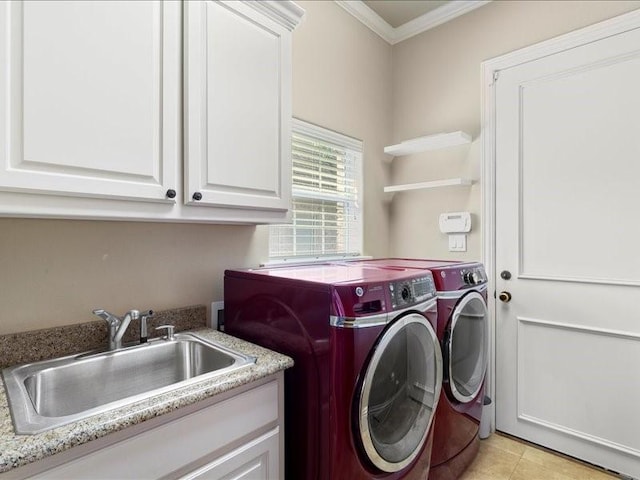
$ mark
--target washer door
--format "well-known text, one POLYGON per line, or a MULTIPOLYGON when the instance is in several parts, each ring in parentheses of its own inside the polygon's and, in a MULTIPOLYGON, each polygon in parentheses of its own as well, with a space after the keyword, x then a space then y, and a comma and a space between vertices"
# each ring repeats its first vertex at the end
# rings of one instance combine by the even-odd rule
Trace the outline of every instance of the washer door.
POLYGON ((468 403, 476 397, 482 386, 487 368, 488 348, 488 312, 485 300, 478 292, 471 292, 463 297, 455 307, 451 316, 450 327, 445 338, 444 351, 448 379, 451 393, 456 400, 462 403, 468 403))
POLYGON ((365 372, 358 397, 358 428, 365 454, 374 466, 385 472, 396 472, 411 463, 420 452, 428 435, 440 394, 442 383, 442 358, 436 334, 424 316, 414 313, 400 318, 390 325, 383 333, 375 346, 365 372))

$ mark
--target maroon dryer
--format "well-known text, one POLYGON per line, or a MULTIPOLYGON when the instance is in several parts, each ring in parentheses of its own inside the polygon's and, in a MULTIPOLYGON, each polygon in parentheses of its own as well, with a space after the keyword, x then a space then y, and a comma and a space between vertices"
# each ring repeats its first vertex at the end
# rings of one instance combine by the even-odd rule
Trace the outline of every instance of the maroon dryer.
POLYGON ((225 329, 228 333, 248 340, 292 357, 296 365, 285 372, 285 478, 292 480, 315 480, 426 479, 429 471, 433 433, 433 420, 441 389, 442 359, 435 330, 437 320, 435 286, 430 272, 415 270, 411 272, 354 265, 320 265, 250 270, 226 270, 224 283, 225 329))
POLYGON ((429 480, 452 480, 458 478, 476 456, 479 445, 478 433, 484 397, 484 381, 487 367, 489 318, 486 303, 487 276, 482 264, 451 261, 390 258, 363 261, 359 264, 412 271, 431 271, 436 285, 438 304, 437 334, 442 348, 444 377, 441 398, 437 408, 429 480))

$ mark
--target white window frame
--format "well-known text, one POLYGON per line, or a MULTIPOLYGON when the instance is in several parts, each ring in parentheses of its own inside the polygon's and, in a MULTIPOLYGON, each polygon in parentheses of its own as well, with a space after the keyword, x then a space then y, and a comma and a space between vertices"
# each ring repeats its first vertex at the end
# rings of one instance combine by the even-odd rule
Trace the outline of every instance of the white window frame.
MULTIPOLYGON (((292 122, 292 131, 329 143, 335 144, 348 149, 359 152, 358 167, 357 172, 354 179, 357 193, 357 199, 356 203, 359 207, 360 227, 359 237, 360 241, 358 253, 353 252, 334 255, 302 256, 293 256, 285 258, 277 257, 269 257, 268 261, 263 264, 264 266, 285 264, 289 265, 336 260, 370 258, 362 255, 364 241, 363 236, 364 209, 363 206, 363 161, 364 145, 362 141, 299 119, 293 117, 292 122)), ((292 210, 293 208, 293 201, 296 197, 296 189, 294 185, 292 188, 292 210)), ((269 226, 270 229, 278 226, 269 226)), ((271 242, 271 231, 269 241, 271 242)))

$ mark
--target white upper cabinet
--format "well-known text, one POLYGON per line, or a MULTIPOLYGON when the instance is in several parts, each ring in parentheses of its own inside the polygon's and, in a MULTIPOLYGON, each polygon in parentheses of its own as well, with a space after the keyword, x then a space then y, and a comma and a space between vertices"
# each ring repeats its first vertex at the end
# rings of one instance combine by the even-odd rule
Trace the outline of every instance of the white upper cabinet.
POLYGON ((302 12, 299 8, 269 9, 276 2, 204 2, 185 2, 185 145, 185 202, 191 204, 271 210, 274 217, 284 219, 290 206, 291 186, 291 28, 300 18, 302 12))
POLYGON ((236 2, 161 0, 127 1, 54 1, 0 2, 0 194, 0 216, 53 217, 227 223, 263 223, 287 221, 290 206, 291 78, 291 32, 305 12, 293 2, 236 2))
POLYGON ((0 6, 0 103, 3 113, 0 119, 0 189, 60 195, 165 202, 167 190, 176 188, 178 179, 175 166, 179 159, 179 116, 180 44, 176 35, 180 27, 180 3, 154 1, 124 2, 27 1, 23 2, 3 2, 0 6))

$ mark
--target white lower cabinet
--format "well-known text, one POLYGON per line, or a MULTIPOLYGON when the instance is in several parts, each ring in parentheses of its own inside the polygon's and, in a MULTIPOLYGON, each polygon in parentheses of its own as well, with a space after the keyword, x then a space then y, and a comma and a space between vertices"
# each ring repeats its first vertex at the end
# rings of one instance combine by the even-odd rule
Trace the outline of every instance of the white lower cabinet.
MULTIPOLYGON (((58 466, 37 473, 37 465, 29 465, 28 478, 69 480, 78 479, 157 479, 161 478, 271 480, 283 478, 282 464, 283 458, 282 373, 274 380, 202 409, 94 451, 80 456, 58 466)), ((73 455, 73 449, 65 453, 73 455)), ((13 475, 9 478, 21 478, 13 475)))
POLYGON ((197 479, 202 480, 218 480, 223 479, 246 480, 270 480, 280 478, 277 459, 279 446, 278 440, 279 430, 275 429, 234 451, 182 477, 183 480, 197 479))

